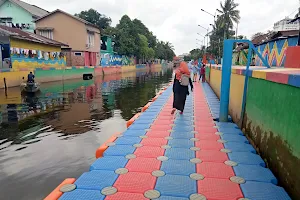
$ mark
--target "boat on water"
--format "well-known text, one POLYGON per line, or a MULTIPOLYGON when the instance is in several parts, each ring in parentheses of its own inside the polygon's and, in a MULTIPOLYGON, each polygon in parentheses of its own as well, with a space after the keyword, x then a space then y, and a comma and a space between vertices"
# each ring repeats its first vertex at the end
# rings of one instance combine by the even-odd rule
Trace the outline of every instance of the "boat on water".
POLYGON ((40 84, 36 82, 23 82, 25 83, 21 83, 20 88, 22 93, 36 93, 40 91, 40 84))

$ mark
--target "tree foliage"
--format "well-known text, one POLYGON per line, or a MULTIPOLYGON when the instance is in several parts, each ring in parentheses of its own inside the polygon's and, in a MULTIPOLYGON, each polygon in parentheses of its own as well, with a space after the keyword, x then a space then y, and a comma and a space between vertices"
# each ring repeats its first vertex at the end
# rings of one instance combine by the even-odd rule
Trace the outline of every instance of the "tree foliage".
MULTIPOLYGON (((213 57, 221 58, 223 54, 223 47, 224 39, 232 39, 236 37, 235 26, 234 28, 234 23, 239 23, 240 19, 240 12, 238 9, 239 4, 234 2, 236 1, 234 0, 225 0, 220 2, 220 9, 217 9, 218 13, 216 17, 216 19, 212 25, 212 30, 209 34, 210 41, 209 46, 205 47, 204 45, 201 49, 193 49, 190 53, 191 55, 186 57, 186 59, 197 59, 202 56, 206 53, 215 56, 213 57)), ((246 39, 246 37, 242 35, 238 35, 236 39, 246 39)))
POLYGON ((155 53, 152 47, 151 49, 149 46, 147 37, 141 34, 139 34, 139 38, 138 53, 138 58, 142 59, 144 63, 146 61, 144 60, 149 60, 154 59, 155 53))
POLYGON ((90 9, 86 11, 82 11, 78 14, 76 14, 74 15, 89 22, 97 26, 102 30, 107 28, 110 27, 111 22, 111 18, 108 17, 102 14, 101 14, 95 10, 91 8, 92 9, 90 9))
MULTIPOLYGON (((210 36, 210 44, 207 48, 207 52, 215 56, 216 57, 221 57, 223 53, 223 47, 224 39, 228 39, 235 38, 234 22, 235 23, 239 23, 240 17, 240 12, 238 9, 239 4, 237 2, 236 4, 234 0, 224 0, 224 2, 220 2, 220 9, 217 9, 219 15, 218 15, 216 20, 213 25, 213 29, 210 36)), ((244 36, 238 36, 238 39, 244 39, 244 36)))
POLYGON ((236 9, 239 5, 239 4, 234 2, 234 0, 225 0, 223 4, 220 1, 220 5, 221 9, 217 9, 217 10, 219 13, 219 18, 221 19, 222 25, 223 27, 227 25, 228 27, 233 26, 233 22, 238 23, 239 23, 240 17, 240 11, 236 9))
POLYGON ((83 11, 80 13, 75 15, 92 23, 98 26, 101 30, 101 34, 108 35, 114 38, 115 43, 114 45, 114 49, 119 55, 135 56, 138 60, 141 59, 144 61, 151 60, 155 58, 168 60, 172 60, 175 55, 174 48, 172 44, 168 42, 159 41, 155 35, 143 24, 141 20, 137 19, 131 20, 129 16, 125 15, 121 18, 119 22, 115 27, 110 27, 111 19, 99 13, 95 9, 91 9, 87 11, 83 11))
POLYGON ((185 56, 184 56, 183 60, 184 58, 184 61, 188 62, 192 60, 192 57, 189 55, 185 56))
POLYGON ((175 55, 174 50, 173 52, 174 48, 172 44, 168 42, 158 41, 155 49, 155 56, 156 58, 168 60, 172 60, 175 55))

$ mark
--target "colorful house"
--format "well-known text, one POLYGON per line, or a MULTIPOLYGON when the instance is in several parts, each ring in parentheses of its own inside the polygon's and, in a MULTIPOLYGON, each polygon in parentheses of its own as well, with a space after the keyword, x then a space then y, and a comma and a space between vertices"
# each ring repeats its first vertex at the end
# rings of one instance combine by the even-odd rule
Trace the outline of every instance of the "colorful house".
POLYGON ((0 69, 7 68, 13 68, 14 71, 18 71, 26 69, 32 69, 46 67, 61 67, 66 65, 66 60, 64 56, 61 51, 61 46, 65 46, 67 45, 44 37, 33 33, 23 31, 17 28, 13 28, 5 26, 0 25, 0 38, 1 56, 0 69))
POLYGON ((60 10, 56 10, 36 20, 36 32, 41 35, 54 40, 59 41, 68 45, 68 47, 62 47, 63 51, 66 55, 67 59, 67 66, 96 66, 100 64, 100 55, 99 51, 100 47, 100 31, 97 26, 94 25, 89 22, 60 10))
POLYGON ((49 12, 43 9, 38 7, 19 0, 0 0, 0 23, 1 25, 5 25, 10 27, 19 28, 25 31, 31 32, 33 33, 35 29, 35 25, 34 20, 35 20, 49 13, 49 12))
POLYGON ((102 36, 101 37, 101 51, 100 49, 101 54, 108 54, 112 55, 114 54, 113 47, 114 43, 111 37, 106 35, 102 36))

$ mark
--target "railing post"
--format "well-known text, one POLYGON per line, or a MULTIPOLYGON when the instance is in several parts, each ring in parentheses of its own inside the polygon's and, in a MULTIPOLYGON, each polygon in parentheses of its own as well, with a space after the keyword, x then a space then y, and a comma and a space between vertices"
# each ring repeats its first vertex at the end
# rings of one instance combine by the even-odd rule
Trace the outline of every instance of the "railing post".
POLYGON ((248 85, 249 75, 249 69, 251 61, 252 53, 252 49, 250 48, 248 49, 247 62, 246 71, 244 85, 243 96, 242 103, 242 107, 240 119, 240 125, 241 129, 243 125, 243 121, 245 112, 246 101, 248 85))
POLYGON ((233 41, 231 40, 224 40, 223 56, 222 71, 221 91, 220 109, 219 120, 221 122, 228 122, 228 109, 229 103, 230 85, 231 73, 232 59, 233 41))
MULTIPOLYGON (((247 43, 249 44, 249 51, 254 50, 254 51, 262 61, 268 69, 269 68, 270 68, 268 61, 264 58, 262 56, 257 50, 253 44, 248 40, 224 40, 223 54, 222 71, 221 92, 220 110, 219 117, 219 121, 222 122, 228 122, 228 108, 229 104, 230 88, 231 68, 232 64, 232 56, 233 44, 234 42, 247 43)), ((246 93, 247 89, 248 75, 251 56, 252 52, 248 52, 248 58, 246 70, 246 76, 245 81, 246 79, 244 90, 243 101, 242 106, 243 104, 243 109, 245 109, 246 93)), ((242 114, 243 116, 243 111, 242 114)))

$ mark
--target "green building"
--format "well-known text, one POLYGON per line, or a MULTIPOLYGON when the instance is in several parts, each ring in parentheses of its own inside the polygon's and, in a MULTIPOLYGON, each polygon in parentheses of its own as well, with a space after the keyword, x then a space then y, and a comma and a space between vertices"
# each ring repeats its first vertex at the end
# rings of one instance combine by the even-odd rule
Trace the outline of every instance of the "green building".
POLYGON ((102 56, 102 54, 106 54, 113 55, 114 53, 113 48, 114 42, 113 42, 111 37, 106 35, 102 35, 104 36, 101 36, 101 47, 100 52, 102 56))
POLYGON ((49 13, 49 12, 43 9, 38 7, 19 0, 0 0, 0 24, 16 28, 20 28, 24 31, 32 32, 33 33, 35 29, 35 25, 34 21, 39 18, 49 13))

